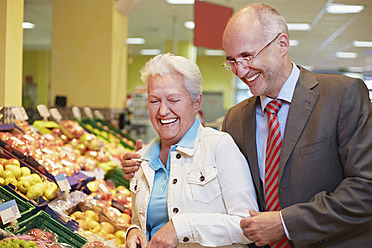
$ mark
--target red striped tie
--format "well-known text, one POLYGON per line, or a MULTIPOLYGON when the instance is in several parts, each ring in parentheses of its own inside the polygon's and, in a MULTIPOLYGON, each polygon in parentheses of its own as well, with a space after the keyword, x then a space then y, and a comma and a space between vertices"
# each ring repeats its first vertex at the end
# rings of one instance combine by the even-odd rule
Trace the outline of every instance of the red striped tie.
MULTIPOLYGON (((272 100, 266 107, 266 112, 268 124, 268 129, 269 127, 266 149, 265 172, 265 189, 266 211, 276 211, 280 210, 280 206, 278 192, 278 181, 279 169, 280 153, 282 144, 282 140, 277 117, 277 114, 283 103, 281 100, 272 100)), ((287 238, 286 237, 270 244, 272 248, 289 248, 290 246, 287 238)))

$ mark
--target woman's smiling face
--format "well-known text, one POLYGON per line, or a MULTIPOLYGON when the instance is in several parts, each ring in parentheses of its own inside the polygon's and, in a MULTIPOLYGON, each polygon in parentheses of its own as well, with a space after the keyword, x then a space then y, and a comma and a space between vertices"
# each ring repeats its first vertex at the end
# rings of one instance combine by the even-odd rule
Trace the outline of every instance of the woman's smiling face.
POLYGON ((201 104, 202 96, 200 96, 199 101, 193 102, 190 95, 186 89, 184 83, 184 79, 182 75, 174 73, 161 76, 159 75, 153 76, 149 79, 147 88, 148 94, 148 104, 150 119, 155 130, 162 140, 169 145, 173 145, 179 142, 194 122, 196 114, 200 108, 201 104))

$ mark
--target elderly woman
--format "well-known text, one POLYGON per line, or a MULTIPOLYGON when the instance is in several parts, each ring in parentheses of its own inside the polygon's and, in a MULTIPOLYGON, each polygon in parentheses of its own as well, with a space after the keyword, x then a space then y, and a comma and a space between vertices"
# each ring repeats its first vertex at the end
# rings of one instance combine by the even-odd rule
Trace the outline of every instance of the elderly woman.
POLYGON ((195 116, 201 107, 202 99, 202 78, 198 66, 185 58, 168 54, 153 57, 141 71, 141 79, 147 84, 148 106, 151 123, 159 136, 137 153, 127 154, 126 159, 142 156, 142 164, 138 168, 139 162, 132 160, 127 160, 123 163, 124 171, 128 172, 127 168, 137 167, 134 176, 131 180, 130 187, 132 194, 132 225, 127 232, 126 247, 203 247, 247 247, 243 244, 252 243, 243 234, 239 223, 242 218, 249 216, 249 209, 257 209, 256 196, 248 164, 229 134, 212 129, 203 127, 195 116))

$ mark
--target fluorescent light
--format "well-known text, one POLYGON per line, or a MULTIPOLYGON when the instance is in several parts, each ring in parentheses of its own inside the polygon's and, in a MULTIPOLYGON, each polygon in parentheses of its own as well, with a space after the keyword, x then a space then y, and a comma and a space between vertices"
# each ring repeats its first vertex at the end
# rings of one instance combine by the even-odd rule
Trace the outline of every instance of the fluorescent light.
POLYGON ((299 45, 299 41, 297 40, 290 40, 290 46, 298 46, 299 45))
POLYGON ((372 41, 353 41, 354 48, 355 47, 372 47, 372 41))
POLYGON ((344 73, 343 75, 348 76, 354 78, 358 78, 363 79, 363 75, 361 73, 357 73, 347 72, 348 73, 344 73))
POLYGON ((141 55, 157 55, 161 53, 161 50, 157 49, 142 49, 140 52, 141 55))
POLYGON ((167 3, 172 4, 194 4, 194 0, 167 0, 167 3))
POLYGON ((357 53, 353 52, 337 52, 336 55, 336 57, 341 58, 355 58, 357 57, 357 53))
POLYGON ((205 55, 210 56, 224 56, 225 54, 226 53, 222 50, 205 50, 204 53, 205 55))
POLYGON ((23 22, 22 24, 22 28, 25 29, 33 29, 35 26, 35 24, 28 22, 23 22))
POLYGON ((314 69, 314 67, 309 65, 306 65, 302 66, 302 67, 310 71, 313 71, 314 69))
POLYGON ((311 28, 310 24, 306 23, 288 23, 287 25, 289 30, 307 31, 310 31, 311 29, 311 28))
POLYGON ((327 12, 333 14, 341 14, 356 13, 360 13, 364 8, 364 6, 358 5, 353 5, 335 4, 329 4, 326 8, 327 12))
POLYGON ((363 67, 349 67, 347 68, 349 72, 363 72, 363 67))
POLYGON ((184 27, 188 29, 192 29, 191 30, 195 28, 195 23, 192 21, 185 21, 184 23, 184 27))
POLYGON ((127 44, 143 44, 145 43, 145 39, 141 38, 127 38, 126 41, 127 44))

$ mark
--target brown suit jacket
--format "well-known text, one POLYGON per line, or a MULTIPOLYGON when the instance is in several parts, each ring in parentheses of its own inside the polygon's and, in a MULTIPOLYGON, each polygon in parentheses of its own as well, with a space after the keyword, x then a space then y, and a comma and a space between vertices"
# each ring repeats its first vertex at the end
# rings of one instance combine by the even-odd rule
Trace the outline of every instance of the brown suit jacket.
MULTIPOLYGON (((300 67, 300 76, 296 86, 288 115, 284 136, 280 162, 279 183, 279 194, 282 216, 292 239, 292 247, 372 247, 372 106, 368 94, 368 89, 362 80, 338 75, 312 73, 300 67)), ((230 133, 249 163, 258 198, 259 207, 264 212, 265 206, 262 181, 260 179, 257 157, 255 108, 260 102, 260 97, 252 97, 231 108, 226 115, 222 129, 230 133)))

